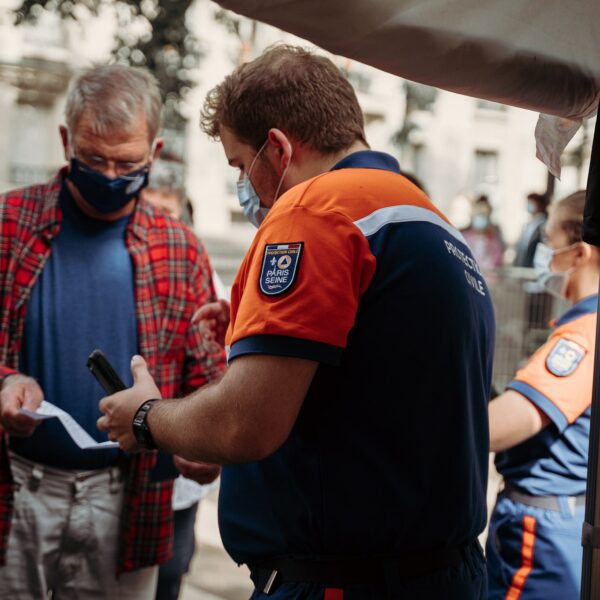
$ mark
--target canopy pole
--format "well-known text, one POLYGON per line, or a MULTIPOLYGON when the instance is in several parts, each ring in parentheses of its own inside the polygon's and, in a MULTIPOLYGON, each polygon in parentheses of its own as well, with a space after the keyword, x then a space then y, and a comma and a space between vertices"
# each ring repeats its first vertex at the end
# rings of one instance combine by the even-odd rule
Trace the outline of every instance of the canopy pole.
MULTIPOLYGON (((600 598, 600 477, 599 469, 600 441, 600 319, 598 319, 596 330, 593 391, 592 396, 586 500, 585 519, 582 532, 583 558, 581 590, 581 600, 591 600, 600 598)), ((592 149, 588 178, 586 204, 584 215, 583 240, 600 248, 600 118, 597 118, 592 149)))

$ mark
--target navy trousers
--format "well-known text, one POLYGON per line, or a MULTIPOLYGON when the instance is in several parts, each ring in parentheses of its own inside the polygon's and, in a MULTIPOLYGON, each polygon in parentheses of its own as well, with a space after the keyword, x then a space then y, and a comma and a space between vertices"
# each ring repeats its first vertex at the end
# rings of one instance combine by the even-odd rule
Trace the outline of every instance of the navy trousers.
POLYGON ((489 600, 500 600, 515 598, 522 600, 575 600, 579 598, 582 561, 581 532, 585 506, 571 508, 566 497, 559 498, 560 511, 542 509, 528 506, 500 496, 491 518, 486 548, 489 588, 489 600))

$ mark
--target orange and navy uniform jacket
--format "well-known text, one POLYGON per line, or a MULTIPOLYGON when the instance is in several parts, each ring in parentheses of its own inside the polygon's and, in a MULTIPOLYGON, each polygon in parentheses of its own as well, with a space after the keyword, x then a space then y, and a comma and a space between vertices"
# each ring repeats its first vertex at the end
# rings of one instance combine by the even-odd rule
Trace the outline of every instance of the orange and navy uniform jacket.
POLYGON ((485 494, 488 456, 487 400, 490 391, 494 322, 489 290, 463 237, 417 188, 401 176, 396 159, 381 153, 365 151, 349 155, 330 171, 292 188, 276 202, 258 232, 232 287, 232 317, 228 338, 230 362, 247 355, 260 354, 296 357, 320 363, 290 436, 274 454, 259 462, 223 468, 220 498, 220 527, 225 546, 236 562, 254 563, 273 556, 393 555, 401 551, 465 545, 475 539, 486 522, 485 494))
MULTIPOLYGON (((190 326, 191 317, 198 306, 215 299, 208 256, 194 234, 179 222, 140 199, 128 224, 125 242, 134 266, 135 276, 135 303, 140 353, 145 357, 163 397, 176 397, 186 394, 219 377, 225 366, 224 352, 206 353, 199 328, 190 326)), ((58 198, 67 170, 63 170, 51 182, 12 191, 0 196, 0 381, 18 368, 27 310, 33 288, 52 251, 52 240, 60 231, 63 217, 58 198)), ((126 470, 118 572, 128 571, 165 562, 172 554, 172 481, 151 482, 150 474, 156 462, 156 453, 141 453, 132 457, 126 470)), ((6 436, 0 427, 0 567, 4 562, 13 511, 13 490, 6 436)))
POLYGON ((548 416, 552 423, 536 435, 517 446, 497 455, 496 466, 506 481, 532 495, 559 495, 572 496, 584 494, 586 486, 595 343, 597 299, 596 294, 581 300, 560 317, 546 344, 536 352, 508 386, 527 398, 548 416))

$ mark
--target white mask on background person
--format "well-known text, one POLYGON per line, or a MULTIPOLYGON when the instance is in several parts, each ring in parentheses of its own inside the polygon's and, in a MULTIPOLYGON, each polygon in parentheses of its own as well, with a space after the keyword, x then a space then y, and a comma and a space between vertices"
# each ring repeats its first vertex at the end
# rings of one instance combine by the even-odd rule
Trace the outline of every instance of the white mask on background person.
POLYGON ((472 221, 472 225, 474 229, 479 230, 484 230, 488 227, 490 222, 488 216, 481 214, 473 216, 472 221))
MULTIPOLYGON (((267 139, 257 153, 250 166, 247 173, 237 183, 237 193, 239 202, 246 217, 257 229, 264 220, 269 212, 269 208, 261 206, 261 201, 249 177, 258 157, 268 143, 267 139)), ((291 161, 291 154, 290 159, 283 172, 274 195, 273 202, 277 199, 280 190, 291 161)))
POLYGON ((538 282, 551 294, 564 300, 569 277, 576 269, 576 267, 572 267, 563 272, 557 272, 551 271, 551 264, 554 256, 574 248, 580 242, 576 242, 565 247, 554 250, 542 242, 537 244, 533 262, 534 268, 538 277, 538 282))

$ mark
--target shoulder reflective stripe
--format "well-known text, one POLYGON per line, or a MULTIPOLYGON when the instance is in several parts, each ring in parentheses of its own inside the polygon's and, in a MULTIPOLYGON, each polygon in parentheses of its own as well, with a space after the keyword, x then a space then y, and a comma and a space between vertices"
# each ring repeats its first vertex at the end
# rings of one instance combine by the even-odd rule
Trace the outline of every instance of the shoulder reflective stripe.
POLYGON ((535 536, 536 520, 534 516, 525 515, 523 518, 523 528, 521 552, 522 560, 521 566, 514 575, 510 586, 504 600, 519 600, 523 590, 526 580, 533 568, 533 557, 535 542, 535 536))
POLYGON ((366 237, 373 235, 384 226, 392 223, 413 222, 428 222, 442 228, 460 242, 467 245, 465 240, 461 233, 435 213, 427 209, 415 206, 403 205, 382 208, 363 218, 354 222, 366 237))

